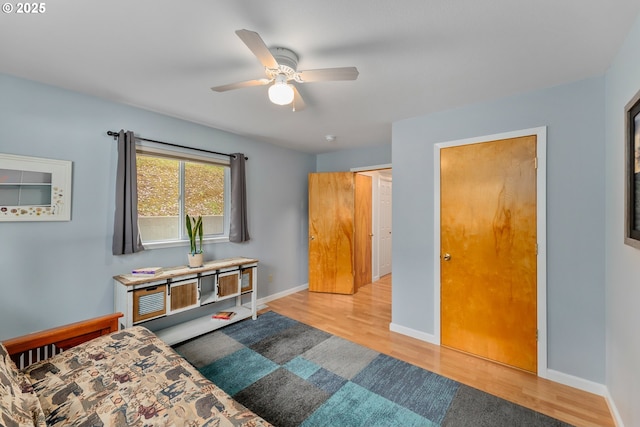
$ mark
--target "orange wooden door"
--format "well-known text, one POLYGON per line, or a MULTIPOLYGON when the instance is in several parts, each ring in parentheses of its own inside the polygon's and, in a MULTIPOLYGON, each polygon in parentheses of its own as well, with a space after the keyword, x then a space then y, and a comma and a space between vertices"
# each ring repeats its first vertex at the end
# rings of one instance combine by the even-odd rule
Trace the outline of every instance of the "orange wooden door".
POLYGON ((372 180, 370 176, 359 174, 355 174, 355 209, 354 213, 355 221, 355 252, 354 256, 355 278, 355 286, 356 290, 362 286, 371 283, 372 279, 372 270, 371 266, 372 254, 372 180))
POLYGON ((354 278, 354 225, 355 189, 353 173, 349 172, 334 172, 330 173, 315 173, 309 174, 308 182, 309 200, 309 291, 347 294, 355 293, 354 278))
POLYGON ((440 151, 441 159, 441 340, 443 345, 532 372, 537 372, 537 299, 536 136, 516 138, 445 148, 440 151))

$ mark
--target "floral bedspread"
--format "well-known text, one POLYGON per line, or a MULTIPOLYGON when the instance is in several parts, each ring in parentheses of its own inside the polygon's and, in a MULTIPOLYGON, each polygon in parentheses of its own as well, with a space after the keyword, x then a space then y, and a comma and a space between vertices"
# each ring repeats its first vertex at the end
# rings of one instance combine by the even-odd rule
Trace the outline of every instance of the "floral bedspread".
POLYGON ((77 426, 220 426, 270 426, 266 422, 235 401, 222 390, 205 378, 184 359, 155 335, 143 327, 134 327, 98 338, 68 350, 52 358, 27 367, 24 371, 31 382, 44 412, 48 426, 72 425, 77 426))

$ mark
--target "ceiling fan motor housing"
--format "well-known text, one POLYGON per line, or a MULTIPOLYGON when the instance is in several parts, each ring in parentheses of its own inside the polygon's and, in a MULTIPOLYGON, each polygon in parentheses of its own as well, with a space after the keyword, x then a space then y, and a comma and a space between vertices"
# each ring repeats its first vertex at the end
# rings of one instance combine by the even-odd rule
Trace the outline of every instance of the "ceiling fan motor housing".
POLYGON ((279 74, 284 74, 287 76, 287 80, 294 79, 297 68, 298 60, 298 56, 292 51, 288 49, 279 47, 269 49, 279 66, 279 69, 275 70, 267 70, 274 74, 272 78, 279 74))

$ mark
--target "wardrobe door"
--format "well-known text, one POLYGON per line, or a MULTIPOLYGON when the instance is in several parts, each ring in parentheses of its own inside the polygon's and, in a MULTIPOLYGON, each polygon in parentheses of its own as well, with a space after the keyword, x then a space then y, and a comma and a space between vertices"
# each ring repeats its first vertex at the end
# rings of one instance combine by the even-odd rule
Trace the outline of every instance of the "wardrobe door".
POLYGON ((351 294, 355 293, 354 280, 354 209, 355 205, 354 182, 354 174, 350 172, 333 172, 331 173, 313 173, 309 175, 309 290, 315 292, 323 292, 345 294, 351 294))

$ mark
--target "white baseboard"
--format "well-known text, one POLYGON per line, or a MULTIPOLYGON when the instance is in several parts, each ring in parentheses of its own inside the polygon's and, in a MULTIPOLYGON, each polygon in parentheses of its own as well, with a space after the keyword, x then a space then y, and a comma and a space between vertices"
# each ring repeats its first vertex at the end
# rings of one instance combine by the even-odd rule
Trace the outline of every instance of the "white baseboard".
POLYGON ((615 423, 616 427, 624 427, 624 423, 607 386, 602 384, 590 381, 554 370, 548 369, 546 379, 588 392, 604 397, 615 423))
POLYGON ((607 388, 605 396, 604 396, 610 411, 613 417, 614 421, 616 427, 624 427, 624 424, 621 417, 619 412, 612 397, 609 392, 608 388, 607 388))
POLYGON ((282 292, 270 295, 266 297, 258 299, 256 300, 257 305, 262 305, 266 304, 271 301, 293 294, 303 290, 308 289, 308 283, 297 287, 292 288, 282 292))
POLYGON ((547 369, 546 375, 543 377, 545 378, 558 383, 563 384, 578 389, 601 396, 606 397, 608 392, 605 385, 581 378, 550 369, 547 369))
POLYGON ((391 331, 395 332, 415 338, 422 341, 437 345, 441 345, 439 341, 434 335, 430 334, 410 328, 399 325, 391 322, 389 327, 391 331))

